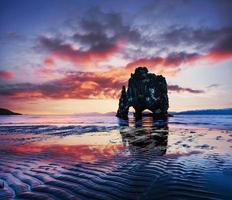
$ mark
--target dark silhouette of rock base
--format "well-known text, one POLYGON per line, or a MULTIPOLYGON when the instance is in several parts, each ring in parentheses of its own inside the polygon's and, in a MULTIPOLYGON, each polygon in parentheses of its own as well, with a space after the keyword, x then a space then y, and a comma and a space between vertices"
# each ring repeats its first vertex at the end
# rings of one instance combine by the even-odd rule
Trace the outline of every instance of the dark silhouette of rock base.
POLYGON ((131 77, 128 82, 128 89, 124 86, 122 87, 121 96, 119 100, 119 107, 116 116, 124 119, 128 119, 128 112, 131 105, 135 110, 135 118, 142 118, 142 112, 147 109, 151 111, 154 118, 161 119, 167 119, 168 115, 167 111, 169 107, 167 84, 165 78, 161 75, 156 75, 152 73, 148 73, 148 69, 145 67, 139 67, 135 69, 135 73, 130 75, 131 77))

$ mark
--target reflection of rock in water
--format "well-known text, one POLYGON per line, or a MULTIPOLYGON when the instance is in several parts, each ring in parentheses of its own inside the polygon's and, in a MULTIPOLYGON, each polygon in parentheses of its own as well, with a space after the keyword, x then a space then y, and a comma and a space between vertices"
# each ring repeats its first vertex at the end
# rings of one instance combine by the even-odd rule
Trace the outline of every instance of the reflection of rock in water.
POLYGON ((168 140, 168 127, 166 123, 160 124, 159 125, 155 124, 152 118, 145 118, 141 121, 135 122, 135 126, 133 127, 129 126, 129 124, 120 124, 121 126, 120 132, 122 137, 123 144, 127 147, 131 155, 139 155, 149 153, 147 154, 158 155, 163 155, 166 153, 168 140))

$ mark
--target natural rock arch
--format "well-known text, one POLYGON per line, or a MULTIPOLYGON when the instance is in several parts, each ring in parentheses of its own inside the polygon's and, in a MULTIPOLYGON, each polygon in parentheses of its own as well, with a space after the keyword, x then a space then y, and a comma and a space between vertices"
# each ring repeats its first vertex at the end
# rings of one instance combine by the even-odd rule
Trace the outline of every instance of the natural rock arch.
POLYGON ((166 79, 161 75, 156 75, 152 73, 148 73, 148 69, 145 67, 139 67, 135 69, 135 74, 132 73, 130 78, 128 82, 128 89, 123 85, 121 92, 121 96, 119 100, 119 107, 116 116, 121 118, 128 119, 128 114, 129 108, 132 106, 135 110, 135 115, 138 119, 142 116, 142 112, 146 109, 150 110, 153 114, 154 117, 161 118, 167 118, 167 111, 169 107, 168 95, 166 79))

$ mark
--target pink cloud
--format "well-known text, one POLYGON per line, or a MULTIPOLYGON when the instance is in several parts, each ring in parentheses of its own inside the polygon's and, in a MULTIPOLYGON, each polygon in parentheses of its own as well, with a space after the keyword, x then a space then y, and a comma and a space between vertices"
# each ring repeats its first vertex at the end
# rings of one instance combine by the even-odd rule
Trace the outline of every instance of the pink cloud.
POLYGON ((13 73, 9 71, 5 71, 1 70, 0 73, 0 78, 2 78, 6 80, 10 80, 13 79, 14 75, 13 73))

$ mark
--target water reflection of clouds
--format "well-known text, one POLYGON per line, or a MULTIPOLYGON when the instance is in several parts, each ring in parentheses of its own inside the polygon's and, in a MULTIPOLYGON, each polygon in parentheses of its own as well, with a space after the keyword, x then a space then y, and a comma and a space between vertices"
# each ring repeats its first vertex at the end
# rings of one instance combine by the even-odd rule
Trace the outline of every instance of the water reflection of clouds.
POLYGON ((49 160, 63 158, 71 161, 80 162, 94 162, 103 159, 115 159, 115 157, 124 157, 131 156, 137 158, 137 156, 159 156, 163 155, 168 156, 180 156, 208 152, 218 152, 227 153, 231 151, 231 137, 229 133, 217 130, 195 129, 197 128, 191 129, 169 126, 166 121, 155 121, 149 117, 144 117, 139 121, 134 121, 134 117, 127 121, 121 120, 118 121, 119 127, 110 130, 97 127, 93 129, 90 128, 92 132, 80 134, 69 127, 60 127, 59 131, 63 134, 53 134, 57 132, 52 129, 52 134, 46 134, 51 132, 44 131, 44 128, 41 128, 44 134, 32 134, 28 133, 16 134, 5 134, 1 135, 1 144, 0 151, 9 152, 16 154, 21 154, 31 156, 42 155, 42 158, 49 160), (100 130, 103 132, 96 132, 100 130))
POLYGON ((100 159, 105 158, 109 159, 113 157, 117 152, 121 152, 124 148, 123 146, 118 144, 106 145, 82 145, 50 144, 45 144, 37 143, 39 144, 30 143, 32 144, 28 144, 16 147, 11 149, 9 152, 16 154, 23 154, 30 155, 32 156, 36 154, 39 155, 46 155, 46 156, 45 160, 56 159, 60 159, 64 158, 67 160, 79 162, 94 162, 100 159))

